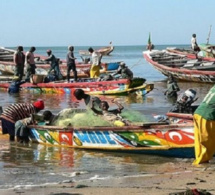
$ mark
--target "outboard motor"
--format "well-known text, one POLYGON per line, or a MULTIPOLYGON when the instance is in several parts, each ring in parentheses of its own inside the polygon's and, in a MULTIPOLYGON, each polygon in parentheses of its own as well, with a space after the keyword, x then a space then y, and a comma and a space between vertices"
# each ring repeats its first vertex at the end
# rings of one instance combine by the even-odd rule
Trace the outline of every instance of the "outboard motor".
POLYGON ((177 102, 176 101, 176 105, 171 111, 171 112, 188 113, 193 113, 193 111, 192 106, 191 106, 193 102, 194 102, 199 98, 195 98, 196 96, 196 91, 192 89, 187 89, 184 93, 179 96, 177 102))

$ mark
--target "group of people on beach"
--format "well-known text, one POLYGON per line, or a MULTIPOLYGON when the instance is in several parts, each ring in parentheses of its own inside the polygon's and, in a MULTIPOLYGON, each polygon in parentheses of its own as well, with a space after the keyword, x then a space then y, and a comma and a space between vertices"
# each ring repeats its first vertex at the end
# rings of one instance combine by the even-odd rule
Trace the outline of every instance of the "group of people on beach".
MULTIPOLYGON (((26 67, 26 73, 25 82, 30 82, 30 77, 35 74, 36 74, 36 66, 34 53, 37 49, 35 47, 31 47, 28 52, 27 51, 25 55, 23 51, 23 46, 19 46, 18 45, 17 50, 14 54, 14 58, 15 68, 14 75, 17 79, 18 81, 22 81, 22 79, 24 75, 24 67, 26 67)), ((63 77, 60 71, 60 66, 59 68, 60 60, 60 59, 55 57, 55 56, 50 48, 46 51, 48 56, 46 59, 40 59, 40 56, 37 57, 37 59, 43 61, 41 62, 50 63, 50 68, 48 71, 48 77, 52 71, 54 71, 54 76, 56 80, 61 80, 63 77)), ((66 56, 67 68, 67 80, 71 79, 70 78, 70 71, 73 70, 75 80, 77 80, 77 73, 75 63, 75 58, 73 53, 74 49, 73 45, 68 47, 68 52, 66 56)))
MULTIPOLYGON (((14 58, 15 68, 13 81, 9 89, 9 93, 14 93, 19 91, 19 86, 26 82, 30 82, 30 78, 36 73, 36 67, 35 58, 41 61, 46 63, 50 63, 50 68, 45 79, 46 82, 58 80, 62 80, 63 76, 60 70, 60 64, 61 62, 59 58, 56 58, 51 49, 46 50, 48 57, 45 59, 40 59, 40 56, 35 57, 33 52, 37 51, 35 47, 31 47, 28 52, 27 51, 25 55, 23 51, 23 46, 17 46, 17 50, 14 54, 14 58), (24 67, 26 67, 26 75, 25 80, 22 80, 24 73, 24 67)), ((100 52, 96 51, 91 47, 88 50, 92 58, 91 61, 91 66, 89 72, 90 78, 99 78, 100 76, 101 62, 102 56, 100 52)), ((68 83, 70 80, 70 75, 71 69, 73 72, 74 82, 77 82, 78 78, 78 74, 76 68, 76 64, 74 54, 74 46, 68 46, 68 51, 66 56, 67 72, 66 78, 68 83)), ((133 72, 128 68, 124 62, 121 62, 119 68, 112 76, 120 75, 120 78, 133 79, 133 72)))

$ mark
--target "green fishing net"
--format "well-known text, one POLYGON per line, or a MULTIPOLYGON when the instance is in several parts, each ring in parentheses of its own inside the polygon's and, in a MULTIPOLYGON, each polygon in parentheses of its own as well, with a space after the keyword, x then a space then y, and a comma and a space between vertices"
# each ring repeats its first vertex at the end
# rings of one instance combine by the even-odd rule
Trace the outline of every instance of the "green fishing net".
POLYGON ((147 118, 139 112, 137 111, 130 110, 126 109, 127 110, 122 110, 122 113, 120 114, 123 118, 128 120, 132 122, 147 122, 147 118))
MULTIPOLYGON (((98 126, 113 126, 115 125, 111 122, 105 120, 101 117, 97 115, 90 109, 85 110, 81 109, 74 109, 70 108, 72 109, 65 109, 60 112, 57 116, 53 124, 51 125, 62 126, 66 127, 67 126, 82 127, 87 126, 85 127, 98 126)), ((146 122, 146 118, 138 112, 136 111, 126 110, 121 112, 123 113, 119 114, 121 115, 123 119, 125 119, 135 123, 137 122, 140 123, 146 122)))
POLYGON ((80 127, 87 126, 85 127, 94 126, 113 126, 113 124, 107 121, 106 121, 93 113, 93 111, 89 109, 85 110, 75 109, 65 109, 59 113, 53 125, 60 126, 69 126, 80 127))

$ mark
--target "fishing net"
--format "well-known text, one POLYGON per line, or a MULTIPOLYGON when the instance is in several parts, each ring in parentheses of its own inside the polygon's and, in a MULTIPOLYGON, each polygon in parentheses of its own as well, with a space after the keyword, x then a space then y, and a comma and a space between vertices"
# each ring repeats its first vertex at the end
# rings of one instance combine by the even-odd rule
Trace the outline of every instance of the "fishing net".
POLYGON ((126 109, 127 110, 123 110, 121 114, 120 114, 123 118, 128 120, 132 122, 147 122, 147 120, 146 116, 143 115, 137 111, 130 110, 126 109))
MULTIPOLYGON (((114 123, 108 121, 97 115, 90 109, 85 110, 81 109, 77 109, 69 108, 70 109, 65 109, 60 112, 57 116, 55 120, 52 125, 61 126, 69 126, 80 127, 87 126, 85 127, 96 126, 114 126, 114 123)), ((144 115, 143 115, 136 111, 126 110, 120 114, 122 117, 122 118, 130 121, 135 123, 138 122, 142 123, 147 121, 147 120, 144 115)))
POLYGON ((94 126, 113 126, 113 124, 105 120, 94 114, 92 110, 88 109, 86 110, 74 109, 70 108, 72 109, 65 109, 59 113, 54 122, 53 125, 60 126, 69 126, 80 127, 87 126, 85 127, 94 126))

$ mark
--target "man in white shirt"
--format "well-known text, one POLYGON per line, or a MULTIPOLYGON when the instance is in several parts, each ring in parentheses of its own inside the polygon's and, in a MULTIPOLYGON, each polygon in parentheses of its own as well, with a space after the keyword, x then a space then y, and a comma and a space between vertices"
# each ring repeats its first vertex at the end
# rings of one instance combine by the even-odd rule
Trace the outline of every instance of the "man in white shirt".
POLYGON ((200 52, 201 51, 197 43, 196 36, 196 34, 193 34, 191 40, 191 46, 192 50, 196 52, 196 58, 198 58, 198 52, 200 52))
POLYGON ((100 75, 100 66, 102 55, 98 52, 94 51, 93 48, 90 47, 88 50, 92 56, 92 63, 90 71, 90 78, 98 78, 100 75))

